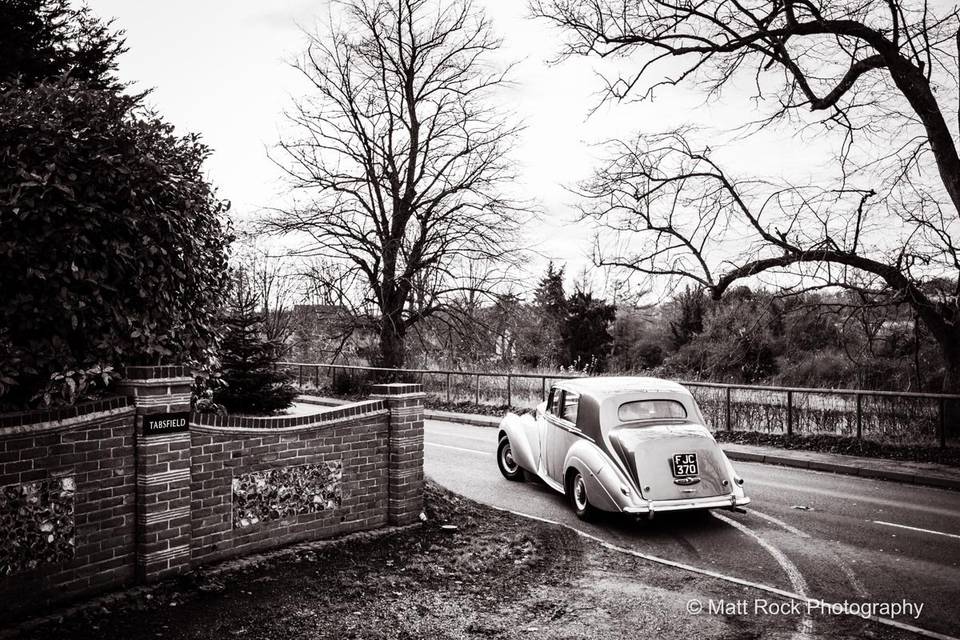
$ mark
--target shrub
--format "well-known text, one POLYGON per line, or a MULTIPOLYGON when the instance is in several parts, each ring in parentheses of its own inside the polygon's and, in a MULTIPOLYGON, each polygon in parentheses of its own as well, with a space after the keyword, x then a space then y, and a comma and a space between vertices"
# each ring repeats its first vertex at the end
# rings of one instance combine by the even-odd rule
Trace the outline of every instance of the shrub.
POLYGON ((220 386, 213 394, 213 402, 221 405, 229 412, 256 414, 270 414, 289 407, 298 392, 288 381, 286 374, 276 369, 282 345, 265 337, 264 316, 257 311, 258 299, 247 290, 240 288, 232 299, 227 313, 223 319, 224 331, 221 356, 220 386))
POLYGON ((663 364, 665 358, 663 348, 660 344, 651 340, 645 340, 635 345, 632 349, 632 360, 635 366, 641 369, 652 369, 658 367, 663 364))
POLYGON ((616 318, 616 306, 594 297, 591 293, 577 290, 567 300, 567 311, 562 328, 563 343, 570 365, 575 369, 587 371, 594 373, 606 371, 606 359, 610 352, 613 338, 608 329, 616 318))
POLYGON ((350 396, 364 394, 367 390, 369 385, 363 373, 351 370, 335 369, 331 375, 331 392, 337 396, 350 396))
POLYGON ((209 152, 196 136, 176 137, 172 126, 141 108, 138 98, 65 80, 24 88, 15 85, 0 89, 0 289, 3 293, 0 317, 0 404, 18 408, 44 399, 63 402, 80 397, 48 388, 69 371, 98 371, 122 365, 182 362, 204 365, 210 361, 217 338, 215 314, 226 288, 226 250, 231 238, 223 217, 228 205, 217 198, 203 176, 202 165, 209 152))
POLYGON ((838 353, 821 351, 807 354, 800 360, 783 367, 782 374, 776 382, 791 386, 804 386, 826 388, 837 388, 849 386, 855 375, 854 366, 844 355, 838 353))

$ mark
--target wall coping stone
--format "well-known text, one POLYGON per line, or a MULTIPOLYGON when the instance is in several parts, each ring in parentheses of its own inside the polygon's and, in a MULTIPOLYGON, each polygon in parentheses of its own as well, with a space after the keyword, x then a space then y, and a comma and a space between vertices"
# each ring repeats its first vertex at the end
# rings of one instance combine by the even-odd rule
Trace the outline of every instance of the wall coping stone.
POLYGON ((167 378, 192 378, 190 367, 180 365, 166 366, 132 366, 124 367, 121 371, 123 378, 129 380, 145 380, 167 378))
POLYGON ((300 416, 271 416, 265 417, 243 416, 222 416, 210 413, 192 413, 190 420, 191 430, 208 431, 219 433, 256 434, 286 433, 327 427, 353 417, 381 415, 387 413, 387 408, 382 400, 368 400, 328 409, 324 409, 312 414, 300 416))
POLYGON ((385 384, 374 384, 371 388, 371 395, 379 397, 384 396, 397 396, 420 395, 424 395, 422 385, 417 383, 387 383, 385 384))
POLYGON ((104 414, 117 412, 131 406, 129 400, 126 396, 116 396, 82 403, 72 406, 0 414, 0 435, 7 433, 8 429, 22 427, 34 427, 38 429, 75 424, 83 419, 100 417, 104 414))
POLYGON ((136 408, 131 406, 91 413, 59 421, 35 423, 25 425, 0 428, 0 438, 5 438, 51 432, 64 431, 77 427, 84 427, 102 420, 135 414, 136 408))
POLYGON ((118 385, 121 389, 125 387, 136 387, 138 388, 155 386, 160 387, 175 385, 182 385, 193 386, 194 379, 190 377, 174 377, 170 378, 133 379, 124 379, 119 381, 118 385))

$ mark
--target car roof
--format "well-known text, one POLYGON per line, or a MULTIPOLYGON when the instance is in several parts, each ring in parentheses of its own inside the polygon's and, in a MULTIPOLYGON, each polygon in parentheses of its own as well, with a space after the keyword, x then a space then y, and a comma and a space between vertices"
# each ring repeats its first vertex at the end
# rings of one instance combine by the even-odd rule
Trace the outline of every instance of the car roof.
POLYGON ((678 393, 686 395, 691 395, 687 389, 678 383, 660 378, 631 376, 604 376, 567 379, 554 383, 558 387, 593 397, 599 400, 624 394, 647 393, 678 393))

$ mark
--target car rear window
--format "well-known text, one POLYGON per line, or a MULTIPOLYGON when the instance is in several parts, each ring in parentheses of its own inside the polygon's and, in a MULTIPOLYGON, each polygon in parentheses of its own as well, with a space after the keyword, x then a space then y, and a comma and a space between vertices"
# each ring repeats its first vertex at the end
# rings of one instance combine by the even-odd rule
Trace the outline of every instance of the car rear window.
POLYGON ((619 420, 623 422, 642 420, 661 419, 682 419, 688 416, 682 403, 672 400, 642 400, 629 402, 620 405, 618 411, 619 420))

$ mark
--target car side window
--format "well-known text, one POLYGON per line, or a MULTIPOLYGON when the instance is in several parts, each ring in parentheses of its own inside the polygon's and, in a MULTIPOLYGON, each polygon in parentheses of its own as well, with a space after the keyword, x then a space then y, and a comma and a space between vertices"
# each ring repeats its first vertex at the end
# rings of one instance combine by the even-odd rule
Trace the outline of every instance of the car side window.
POLYGON ((556 387, 552 387, 548 398, 547 413, 558 416, 560 415, 560 403, 562 391, 556 387))
POLYGON ((561 417, 562 418, 576 425, 577 420, 578 408, 580 396, 576 393, 568 391, 563 395, 563 405, 561 417))

